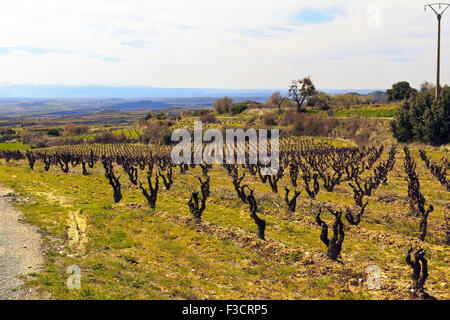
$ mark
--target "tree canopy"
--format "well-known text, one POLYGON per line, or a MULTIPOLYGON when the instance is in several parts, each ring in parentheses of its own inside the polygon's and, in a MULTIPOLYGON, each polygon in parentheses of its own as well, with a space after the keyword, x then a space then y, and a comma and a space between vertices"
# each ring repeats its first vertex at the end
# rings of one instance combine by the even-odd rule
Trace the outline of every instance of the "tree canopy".
POLYGON ((316 93, 316 89, 310 77, 305 77, 307 78, 297 80, 293 80, 291 85, 289 89, 289 96, 292 101, 296 103, 297 107, 297 112, 301 112, 304 104, 309 98, 313 97, 316 93))
POLYGON ((450 142, 450 87, 444 86, 438 100, 435 99, 434 93, 430 90, 425 89, 413 95, 407 100, 402 105, 397 111, 394 119, 391 123, 391 128, 395 138, 400 142, 405 142, 418 141, 438 145, 446 144, 450 142))
POLYGON ((409 83, 410 82, 403 81, 393 84, 392 89, 388 89, 387 92, 388 97, 388 101, 398 101, 406 99, 409 99, 411 95, 417 92, 417 90, 411 87, 409 83))
POLYGON ((232 106, 232 99, 228 97, 224 97, 223 99, 217 99, 214 103, 214 109, 215 109, 217 113, 221 114, 225 113, 229 113, 232 106))

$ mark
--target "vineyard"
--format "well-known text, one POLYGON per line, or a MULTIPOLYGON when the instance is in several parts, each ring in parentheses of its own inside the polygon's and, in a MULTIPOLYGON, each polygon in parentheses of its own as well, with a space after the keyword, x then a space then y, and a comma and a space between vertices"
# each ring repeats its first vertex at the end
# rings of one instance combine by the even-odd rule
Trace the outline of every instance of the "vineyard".
MULTIPOLYGON (((110 131, 106 131, 118 136, 119 136, 123 134, 127 139, 132 140, 138 141, 139 139, 143 134, 143 133, 142 129, 130 127, 124 127, 126 128, 111 129, 110 131)), ((101 134, 104 133, 103 131, 101 132, 94 132, 78 135, 74 135, 73 138, 78 139, 82 139, 86 141, 87 142, 93 140, 96 136, 101 134)))
MULTIPOLYGON (((121 297, 194 298, 273 298, 288 299, 307 298, 394 299, 448 299, 448 246, 450 242, 450 182, 446 172, 450 166, 447 157, 398 146, 360 147, 339 147, 305 138, 288 138, 280 142, 280 167, 276 175, 268 175, 263 164, 173 164, 170 154, 171 148, 146 145, 77 145, 22 151, 0 150, 2 181, 33 199, 23 209, 34 208, 40 202, 49 203, 48 208, 33 218, 42 221, 44 230, 60 241, 59 245, 70 244, 69 254, 59 255, 57 266, 47 271, 37 283, 59 297, 76 294, 89 298, 121 297), (89 272, 87 288, 80 293, 65 292, 61 283, 64 266, 70 264, 82 265, 89 272), (87 226, 77 234, 75 243, 66 233, 70 220, 81 221, 87 226), (374 289, 367 285, 379 276, 380 286, 374 289), (115 280, 120 288, 118 296, 111 296, 115 280), (127 280, 120 280, 118 274, 122 274, 127 280)), ((246 145, 247 150, 255 149, 255 145, 246 145)))

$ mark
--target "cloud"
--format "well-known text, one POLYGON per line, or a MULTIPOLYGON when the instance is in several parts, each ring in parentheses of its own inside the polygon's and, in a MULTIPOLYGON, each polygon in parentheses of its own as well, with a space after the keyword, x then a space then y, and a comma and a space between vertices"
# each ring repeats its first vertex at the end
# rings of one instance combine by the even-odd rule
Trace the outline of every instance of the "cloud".
POLYGON ((39 48, 27 47, 0 47, 0 55, 23 56, 47 55, 51 54, 78 55, 90 58, 97 59, 104 61, 120 61, 122 60, 114 57, 101 56, 93 54, 84 54, 76 51, 60 50, 39 48))
POLYGON ((396 62, 411 62, 412 60, 411 58, 405 57, 397 57, 393 58, 390 58, 389 61, 396 62))
MULTIPOLYGON (((322 0, 318 2, 303 0, 278 0, 275 5, 273 0, 229 0, 225 1, 195 0, 158 1, 154 0, 77 0, 1 0, 0 5, 2 16, 0 23, 0 82, 68 84, 78 83, 140 85, 165 87, 284 88, 295 78, 311 75, 319 88, 386 88, 399 79, 407 79, 413 84, 434 79, 436 39, 436 17, 431 12, 424 13, 422 0, 322 0), (372 7, 378 10, 367 10, 372 7)), ((450 65, 446 61, 450 47, 447 35, 450 25, 450 19, 442 19, 442 72, 443 82, 450 82, 450 65)))
POLYGON ((276 31, 288 32, 292 32, 296 30, 295 29, 291 27, 286 27, 274 26, 270 26, 269 28, 276 31))
POLYGON ((144 49, 148 47, 149 43, 145 41, 123 41, 125 42, 121 42, 122 47, 123 46, 127 46, 139 49, 144 49))
POLYGON ((11 55, 28 56, 42 54, 51 53, 56 51, 43 49, 42 48, 22 47, 0 47, 0 54, 6 55, 10 54, 11 55))
POLYGON ((178 30, 182 30, 181 31, 187 30, 194 29, 194 27, 189 25, 184 25, 180 24, 182 25, 177 25, 173 26, 178 30))
POLYGON ((246 30, 233 31, 229 31, 231 32, 246 36, 256 38, 274 37, 274 34, 271 34, 263 30, 245 29, 246 30))

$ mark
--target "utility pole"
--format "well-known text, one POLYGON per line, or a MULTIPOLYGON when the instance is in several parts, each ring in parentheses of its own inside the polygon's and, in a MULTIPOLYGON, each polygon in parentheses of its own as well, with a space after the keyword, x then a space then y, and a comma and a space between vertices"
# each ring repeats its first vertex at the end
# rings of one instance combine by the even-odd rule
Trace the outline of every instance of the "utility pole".
POLYGON ((433 4, 425 5, 425 12, 427 8, 427 7, 432 9, 436 15, 438 20, 438 35, 437 56, 437 71, 436 86, 436 90, 435 94, 437 100, 438 99, 440 94, 440 49, 441 27, 441 19, 444 13, 450 6, 450 4, 444 3, 435 3, 433 4))

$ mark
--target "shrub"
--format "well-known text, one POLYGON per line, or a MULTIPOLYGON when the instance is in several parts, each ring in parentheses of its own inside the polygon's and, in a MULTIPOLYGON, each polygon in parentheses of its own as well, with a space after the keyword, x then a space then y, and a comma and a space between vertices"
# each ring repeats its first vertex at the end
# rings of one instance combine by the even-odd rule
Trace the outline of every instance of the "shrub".
POLYGON ((245 103, 237 103, 239 104, 235 104, 231 107, 230 111, 232 115, 236 115, 241 113, 248 109, 248 105, 245 103))
POLYGON ((215 109, 217 113, 221 114, 225 113, 229 113, 232 105, 232 99, 228 97, 224 97, 223 99, 217 99, 214 103, 214 109, 215 109))
POLYGON ((76 125, 72 123, 68 124, 67 124, 64 129, 64 134, 67 135, 77 135, 86 134, 88 131, 89 133, 89 126, 87 125, 82 124, 80 125, 76 125))
POLYGON ((110 132, 104 132, 106 133, 97 134, 93 139, 93 143, 106 144, 108 144, 125 143, 127 140, 126 136, 122 133, 120 135, 116 135, 110 132))
POLYGON ((197 110, 193 111, 192 110, 190 115, 191 115, 195 117, 200 117, 209 113, 213 112, 213 110, 209 108, 207 108, 205 109, 197 110))
POLYGON ((161 136, 159 140, 159 143, 162 145, 170 145, 175 143, 171 141, 172 132, 167 128, 165 128, 165 129, 161 136))
POLYGON ((258 117, 255 115, 246 120, 245 124, 246 126, 250 126, 254 125, 258 117))
POLYGON ((301 135, 312 136, 327 136, 331 134, 335 128, 339 125, 339 121, 335 118, 322 115, 310 115, 300 114, 298 118, 295 121, 292 126, 294 135, 303 136, 301 135))
POLYGON ((205 123, 215 123, 217 121, 214 113, 207 113, 209 114, 205 114, 200 117, 200 120, 205 123))
POLYGON ((148 144, 159 144, 168 145, 172 144, 171 137, 171 132, 166 124, 163 124, 155 120, 151 120, 148 124, 141 139, 143 143, 148 144))
POLYGON ((8 129, 1 129, 0 131, 0 135, 15 135, 16 133, 16 131, 10 128, 6 128, 8 129))
POLYGON ((327 110, 330 108, 330 104, 332 99, 331 96, 321 91, 317 91, 315 95, 309 99, 308 98, 307 105, 310 107, 314 107, 320 110, 327 110))
POLYGON ((47 131, 47 135, 51 136, 56 137, 60 136, 60 131, 57 129, 50 129, 47 131))
POLYGON ((439 98, 437 102, 430 90, 424 90, 412 96, 409 100, 405 101, 397 111, 394 119, 391 123, 391 129, 395 138, 400 142, 420 141, 434 145, 440 145, 450 143, 450 87, 446 86, 442 90, 439 98))
POLYGON ((348 108, 349 107, 353 105, 357 105, 365 103, 364 102, 364 101, 360 95, 356 93, 347 93, 345 94, 336 94, 332 96, 330 103, 335 106, 343 106, 348 108))
POLYGON ((49 139, 41 134, 31 133, 23 135, 22 140, 23 144, 30 145, 34 147, 40 148, 44 148, 49 146, 49 139))
POLYGON ((168 118, 168 115, 166 113, 162 112, 158 113, 157 113, 154 115, 157 120, 164 120, 168 118))
POLYGON ((405 81, 404 81, 393 84, 392 89, 388 89, 387 91, 388 101, 398 101, 406 99, 409 99, 413 94, 417 92, 414 88, 410 87, 409 83, 405 81))
POLYGON ((295 122, 301 118, 301 115, 297 113, 292 110, 289 110, 285 115, 280 124, 286 126, 291 125, 295 122))
POLYGON ((264 125, 269 126, 273 126, 277 124, 277 117, 272 113, 265 113, 262 119, 264 125))
POLYGON ((163 128, 159 122, 155 120, 150 120, 147 126, 144 131, 142 138, 143 143, 148 144, 155 144, 159 142, 159 140, 163 133, 163 128))

